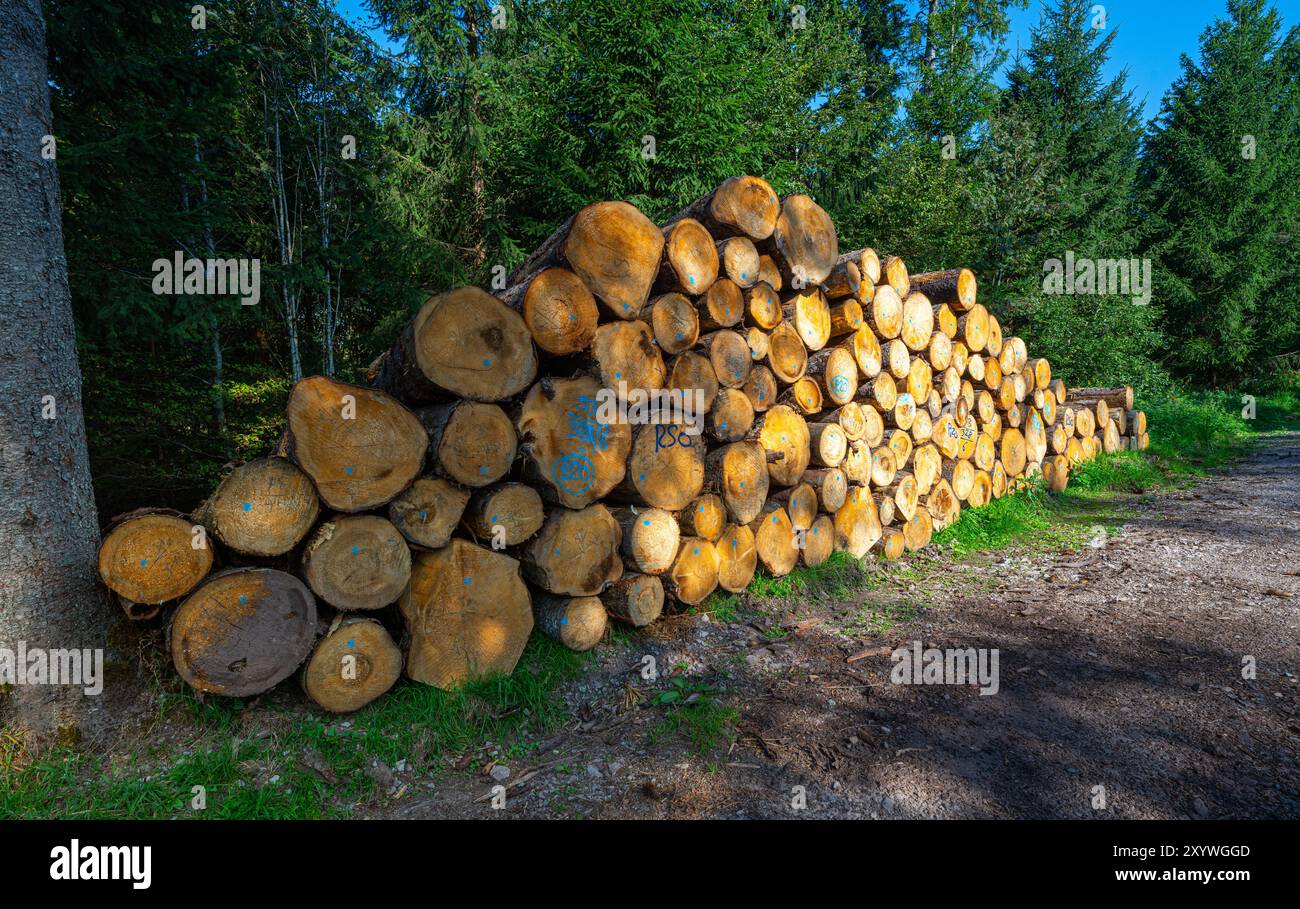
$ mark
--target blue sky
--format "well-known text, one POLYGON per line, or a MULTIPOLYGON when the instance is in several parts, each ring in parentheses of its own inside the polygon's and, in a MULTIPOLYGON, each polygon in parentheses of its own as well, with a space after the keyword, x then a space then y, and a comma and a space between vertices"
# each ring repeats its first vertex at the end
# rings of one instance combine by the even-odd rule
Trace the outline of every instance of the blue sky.
MULTIPOLYGON (((1157 114, 1163 94, 1179 74, 1179 57, 1182 52, 1196 59, 1199 36, 1206 26, 1224 14, 1227 0, 1096 0, 1106 8, 1107 29, 1117 31, 1106 73, 1111 77, 1127 67, 1129 84, 1149 119, 1157 114)), ((1010 53, 1029 45, 1031 28, 1039 19, 1043 3, 1033 0, 1026 10, 1012 10, 1012 32, 1007 42, 1010 53)), ((368 27, 374 20, 361 0, 337 0, 340 12, 357 25, 368 27)), ((1286 28, 1300 23, 1300 0, 1274 0, 1274 6, 1281 14, 1286 28)), ((396 49, 380 31, 372 30, 370 34, 391 48, 396 49)), ((909 9, 914 13, 917 0, 908 0, 909 9)))
MULTIPOLYGON (((1111 77, 1127 67, 1129 85, 1139 103, 1144 103, 1147 118, 1157 115, 1163 94, 1180 73, 1179 59, 1182 52, 1197 60, 1199 36, 1211 22, 1224 16, 1227 0, 1178 0, 1172 3, 1160 0, 1096 0, 1106 8, 1107 28, 1117 31, 1106 72, 1111 77)), ((1013 55, 1017 48, 1028 48, 1031 28, 1039 20, 1042 4, 1034 0, 1026 10, 1012 10, 1012 29, 1007 48, 1013 55)), ((1300 23, 1300 0, 1274 0, 1273 4, 1283 18, 1284 28, 1300 23)))

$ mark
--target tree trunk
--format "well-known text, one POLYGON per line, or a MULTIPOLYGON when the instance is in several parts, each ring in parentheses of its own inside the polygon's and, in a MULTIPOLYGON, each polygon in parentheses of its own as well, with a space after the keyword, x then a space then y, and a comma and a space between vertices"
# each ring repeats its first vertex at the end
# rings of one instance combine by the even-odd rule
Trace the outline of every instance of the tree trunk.
MULTIPOLYGON (((41 158, 42 137, 52 133, 43 20, 38 0, 0 0, 0 53, 6 74, 0 82, 0 206, 6 226, 0 233, 0 313, 5 329, 0 344, 0 564, 0 643, 12 647, 103 648, 111 607, 96 584, 97 517, 88 463, 74 331, 63 248, 59 187, 55 163, 41 158), (55 407, 53 420, 42 418, 46 406, 55 407)), ((34 744, 75 738, 85 720, 82 688, 69 685, 15 686, 0 702, 0 721, 34 744)))

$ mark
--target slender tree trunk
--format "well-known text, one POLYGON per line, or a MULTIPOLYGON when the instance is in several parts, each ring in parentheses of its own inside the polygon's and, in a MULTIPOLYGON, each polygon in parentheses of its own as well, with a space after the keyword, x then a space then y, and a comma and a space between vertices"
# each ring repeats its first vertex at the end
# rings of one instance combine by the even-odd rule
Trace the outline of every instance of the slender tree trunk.
MULTIPOLYGON (((15 652, 22 641, 29 648, 104 648, 110 613, 97 582, 98 519, 92 489, 82 408, 81 384, 63 244, 58 177, 55 162, 42 157, 43 136, 52 134, 44 24, 39 0, 0 0, 0 53, 5 74, 0 80, 0 207, 6 227, 0 230, 0 385, 0 646, 15 652)), ((74 740, 88 725, 89 701, 79 686, 17 684, 0 694, 0 721, 30 744, 74 740)))
POLYGON ((469 144, 471 205, 470 210, 470 231, 472 267, 476 270, 482 266, 487 256, 485 235, 486 213, 484 168, 479 144, 480 134, 481 99, 477 83, 479 58, 481 53, 477 13, 474 8, 467 7, 466 12, 468 35, 468 54, 470 59, 467 67, 470 101, 467 128, 467 140, 469 144))
MULTIPOLYGON (((220 324, 218 316, 214 313, 211 318, 211 343, 213 354, 213 370, 212 395, 217 426, 221 444, 227 455, 231 454, 228 443, 228 429, 224 408, 223 369, 224 361, 221 343, 220 324)), ((201 211, 206 249, 209 260, 216 258, 215 240, 208 211, 208 196, 206 179, 202 172, 203 164, 202 152, 199 140, 195 137, 195 161, 198 171, 201 211)))

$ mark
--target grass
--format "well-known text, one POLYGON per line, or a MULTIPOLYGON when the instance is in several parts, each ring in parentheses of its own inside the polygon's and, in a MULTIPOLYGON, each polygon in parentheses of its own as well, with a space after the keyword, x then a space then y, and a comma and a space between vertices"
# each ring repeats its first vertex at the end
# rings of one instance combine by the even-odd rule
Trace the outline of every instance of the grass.
MULTIPOLYGON (((161 739, 119 759, 71 750, 53 751, 28 764, 0 731, 0 818, 303 818, 347 816, 355 805, 384 795, 371 770, 376 760, 392 768, 400 761, 436 777, 455 765, 471 771, 490 758, 525 759, 537 748, 537 738, 568 719, 559 687, 582 674, 592 655, 574 653, 540 635, 533 638, 513 675, 479 681, 453 693, 406 683, 355 715, 334 719, 270 697, 252 708, 239 701, 197 698, 184 687, 160 697, 157 720, 185 730, 182 743, 161 739), (207 808, 193 808, 197 787, 202 787, 207 808)), ((1138 494, 1184 484, 1239 455, 1252 436, 1282 430, 1300 430, 1300 376, 1253 390, 1255 419, 1244 418, 1241 393, 1207 392, 1143 402, 1153 443, 1147 452, 1104 455, 1075 472, 1065 493, 1055 496, 1038 487, 963 513, 960 521, 935 537, 940 551, 958 559, 1003 548, 1038 549, 1081 545, 1098 530, 1122 523, 1128 507, 1116 493, 1138 494)), ((698 609, 721 622, 756 622, 774 640, 786 632, 772 619, 783 600, 859 602, 842 629, 853 636, 881 636, 932 603, 909 591, 945 573, 947 560, 860 561, 838 551, 826 562, 776 579, 760 573, 743 595, 716 593, 698 609)), ((648 733, 652 746, 680 736, 705 759, 726 751, 740 713, 725 702, 724 680, 703 681, 678 673, 650 702, 662 714, 648 733)), ((617 629, 613 645, 627 646, 635 633, 617 629)))
POLYGON ((260 736, 240 738, 242 701, 215 698, 201 702, 187 690, 163 696, 159 710, 194 729, 200 744, 178 752, 170 742, 134 755, 114 767, 105 757, 67 750, 53 751, 20 769, 13 754, 0 769, 0 818, 72 817, 79 818, 309 818, 347 815, 348 805, 383 793, 369 771, 375 759, 391 767, 403 760, 437 773, 449 766, 448 756, 469 753, 468 770, 478 767, 474 751, 486 742, 505 743, 503 758, 525 758, 535 746, 534 736, 555 728, 567 715, 557 687, 581 674, 592 654, 577 654, 541 635, 532 638, 514 674, 477 681, 451 693, 417 684, 403 684, 373 704, 345 718, 309 715, 270 704, 258 704, 260 736), (331 783, 302 761, 303 755, 319 756, 313 763, 337 779, 331 783), (195 787, 203 787, 207 808, 194 809, 195 787))

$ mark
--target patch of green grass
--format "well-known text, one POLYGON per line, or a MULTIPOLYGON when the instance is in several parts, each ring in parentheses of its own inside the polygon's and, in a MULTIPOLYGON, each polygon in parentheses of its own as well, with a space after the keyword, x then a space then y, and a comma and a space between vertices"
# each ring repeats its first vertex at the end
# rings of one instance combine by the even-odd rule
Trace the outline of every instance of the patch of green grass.
POLYGON ((653 747, 674 736, 683 735, 690 741, 697 754, 706 758, 719 753, 724 753, 734 740, 736 723, 739 719, 739 711, 723 703, 716 688, 683 675, 673 676, 667 689, 657 693, 651 701, 653 705, 665 708, 665 715, 650 730, 646 741, 653 747))
POLYGON ((316 818, 346 814, 346 806, 375 796, 377 787, 367 770, 375 758, 391 767, 405 758, 415 772, 439 772, 448 765, 446 756, 467 752, 484 742, 509 743, 506 756, 521 757, 535 747, 528 735, 554 729, 567 715, 557 687, 579 675, 593 656, 574 652, 541 635, 533 636, 514 674, 483 679, 451 692, 405 682, 369 706, 344 718, 315 713, 306 716, 271 705, 259 705, 271 733, 244 740, 237 733, 242 702, 223 699, 200 700, 189 692, 167 696, 161 708, 195 727, 196 747, 179 755, 162 752, 135 754, 122 766, 109 766, 105 759, 73 751, 54 751, 23 768, 7 767, 0 788, 0 818, 74 817, 85 818, 316 818), (304 752, 317 753, 339 781, 330 784, 300 762, 304 752), (195 785, 204 787, 206 809, 191 808, 195 785), (277 724, 276 709, 286 714, 277 724))

